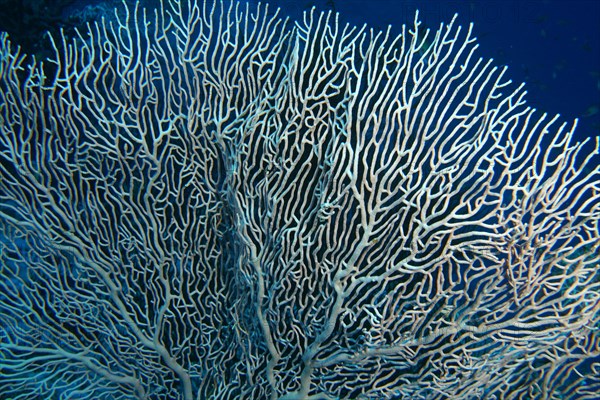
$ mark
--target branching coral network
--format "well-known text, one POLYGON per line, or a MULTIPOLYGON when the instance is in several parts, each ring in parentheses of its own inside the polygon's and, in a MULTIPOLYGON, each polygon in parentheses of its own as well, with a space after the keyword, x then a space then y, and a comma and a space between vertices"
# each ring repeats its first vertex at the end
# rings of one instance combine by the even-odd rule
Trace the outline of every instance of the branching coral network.
POLYGON ((0 392, 10 398, 97 399, 356 399, 593 398, 599 390, 600 267, 600 173, 597 138, 593 154, 572 139, 574 128, 528 107, 522 87, 513 85, 492 62, 477 58, 472 28, 450 23, 430 32, 421 28, 418 17, 398 35, 339 24, 335 14, 306 13, 303 20, 293 24, 267 7, 238 3, 173 0, 154 12, 131 8, 113 20, 93 24, 73 42, 55 37, 56 56, 45 63, 30 62, 2 35, 0 45, 0 392))

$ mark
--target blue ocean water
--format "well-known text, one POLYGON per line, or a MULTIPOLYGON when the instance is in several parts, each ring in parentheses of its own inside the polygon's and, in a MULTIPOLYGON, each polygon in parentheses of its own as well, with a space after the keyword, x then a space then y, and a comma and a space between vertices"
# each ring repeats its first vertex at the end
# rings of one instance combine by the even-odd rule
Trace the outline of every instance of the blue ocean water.
MULTIPOLYGON (((313 7, 320 11, 332 10, 340 13, 340 21, 360 26, 364 24, 379 30, 392 26, 392 32, 399 33, 403 24, 411 25, 417 9, 424 27, 435 29, 442 23, 447 23, 458 13, 457 23, 466 27, 471 22, 475 23, 474 31, 479 43, 478 55, 486 59, 493 58, 497 66, 509 66, 508 76, 517 84, 526 82, 527 98, 530 105, 551 115, 560 114, 564 122, 579 119, 576 135, 579 140, 600 135, 600 0, 594 0, 265 0, 260 1, 280 8, 280 14, 296 20, 313 7)), ((73 21, 73 17, 90 19, 111 14, 114 7, 123 3, 117 0, 77 0, 58 2, 40 0, 27 2, 0 1, 0 30, 23 30, 20 34, 30 40, 33 34, 41 36, 45 29, 57 30, 73 21), (10 9, 12 3, 21 4, 23 11, 10 9), (19 21, 19 16, 31 12, 19 21)), ((151 8, 160 5, 160 0, 140 0, 140 5, 151 8)), ((19 44, 19 35, 14 33, 10 36, 19 44)), ((43 49, 48 47, 45 42, 36 46, 43 49)), ((253 5, 260 0, 245 0, 253 5)), ((134 0, 124 1, 133 5, 134 0)))
POLYGON ((319 10, 334 10, 340 13, 340 20, 356 25, 367 24, 377 29, 386 29, 389 24, 395 32, 399 32, 402 24, 411 24, 417 9, 425 27, 436 29, 441 22, 447 23, 458 13, 457 23, 466 27, 471 21, 475 24, 474 31, 479 43, 478 56, 485 58, 493 58, 497 66, 509 66, 508 75, 517 85, 525 81, 528 94, 527 99, 530 105, 551 115, 560 114, 564 122, 579 119, 576 135, 579 140, 600 135, 600 1, 595 0, 406 0, 272 0, 266 2, 281 8, 282 14, 299 19, 302 12, 314 6, 319 10))

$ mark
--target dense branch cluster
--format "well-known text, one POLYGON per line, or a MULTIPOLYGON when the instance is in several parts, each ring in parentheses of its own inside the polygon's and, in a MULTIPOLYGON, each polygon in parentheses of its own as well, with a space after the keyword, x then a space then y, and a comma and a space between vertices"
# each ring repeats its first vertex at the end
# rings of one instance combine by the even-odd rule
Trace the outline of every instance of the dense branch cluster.
POLYGON ((418 19, 399 36, 338 24, 336 15, 310 12, 294 25, 263 6, 174 0, 153 14, 137 9, 91 27, 46 64, 28 62, 2 35, 0 49, 0 392, 20 400, 42 392, 46 398, 143 399, 355 399, 592 398, 600 388, 600 172, 597 143, 592 155, 572 139, 572 130, 526 106, 522 87, 513 87, 502 70, 477 57, 473 33, 451 22, 432 33, 421 28, 418 19))

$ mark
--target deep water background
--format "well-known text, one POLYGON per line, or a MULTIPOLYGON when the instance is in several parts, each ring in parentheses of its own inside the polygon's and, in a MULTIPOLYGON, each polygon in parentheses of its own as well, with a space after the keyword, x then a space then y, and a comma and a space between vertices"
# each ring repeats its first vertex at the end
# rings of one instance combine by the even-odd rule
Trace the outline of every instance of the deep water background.
POLYGON ((458 14, 457 23, 466 27, 471 22, 475 23, 474 32, 479 44, 478 55, 485 58, 494 58, 496 65, 509 67, 508 76, 516 83, 526 82, 528 103, 540 111, 553 115, 560 114, 563 121, 579 120, 576 135, 579 140, 600 135, 600 0, 383 0, 316 0, 312 1, 274 0, 269 3, 280 7, 284 15, 300 18, 302 11, 314 6, 321 10, 334 10, 340 13, 341 21, 357 25, 367 24, 378 29, 384 29, 391 24, 394 31, 399 32, 402 24, 411 24, 417 9, 424 26, 434 29, 441 23, 450 21, 454 14, 458 14))
MULTIPOLYGON (((354 25, 366 24, 381 31, 391 25, 394 32, 399 33, 402 24, 412 24, 417 8, 424 27, 436 29, 440 23, 449 21, 458 13, 457 23, 466 27, 472 21, 475 25, 474 31, 480 45, 478 55, 485 58, 493 58, 498 66, 509 65, 508 76, 516 83, 526 82, 527 98, 530 105, 551 115, 560 114, 563 121, 579 120, 576 133, 578 140, 600 135, 600 0, 267 0, 263 1, 281 9, 280 15, 300 19, 303 12, 315 7, 322 11, 332 10, 340 13, 340 20, 354 25)), ((21 45, 29 53, 35 53, 40 57, 49 56, 50 48, 45 32, 50 30, 55 36, 61 27, 68 34, 87 22, 103 17, 111 19, 115 7, 122 5, 122 0, 0 0, 0 30, 8 31, 13 41, 21 45)), ((159 0, 140 0, 140 4, 152 7, 159 4, 159 0)), ((256 4, 259 0, 245 0, 256 4)), ((125 0, 132 5, 135 0, 125 0)))

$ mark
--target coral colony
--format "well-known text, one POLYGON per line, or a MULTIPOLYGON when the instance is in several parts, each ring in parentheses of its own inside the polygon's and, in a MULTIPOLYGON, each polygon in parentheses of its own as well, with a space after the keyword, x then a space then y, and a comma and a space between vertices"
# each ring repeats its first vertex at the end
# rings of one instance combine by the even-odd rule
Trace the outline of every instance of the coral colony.
POLYGON ((594 398, 600 388, 600 250, 600 173, 597 138, 593 154, 572 139, 574 127, 529 108, 522 87, 511 83, 504 70, 478 57, 472 29, 451 21, 434 32, 421 28, 418 17, 398 35, 338 24, 336 14, 306 13, 300 22, 287 21, 265 5, 183 0, 166 2, 156 11, 131 8, 82 30, 74 41, 54 36, 55 56, 41 63, 24 56, 4 34, 0 39, 0 386, 2 398, 103 399, 360 399, 594 398))

